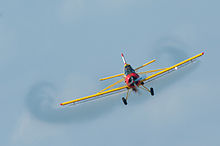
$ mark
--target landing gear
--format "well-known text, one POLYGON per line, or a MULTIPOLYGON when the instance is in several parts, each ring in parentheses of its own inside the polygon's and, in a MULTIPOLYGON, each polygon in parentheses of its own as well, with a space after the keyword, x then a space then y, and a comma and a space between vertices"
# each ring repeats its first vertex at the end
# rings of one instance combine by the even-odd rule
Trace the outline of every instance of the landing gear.
POLYGON ((142 90, 143 88, 149 92, 150 92, 151 95, 154 96, 154 89, 152 87, 149 89, 143 85, 141 86, 143 86, 142 90))
POLYGON ((122 97, 122 100, 125 105, 127 105, 128 96, 129 92, 129 90, 127 90, 126 98, 122 97))
POLYGON ((127 105, 127 100, 123 97, 122 96, 122 100, 125 105, 127 105))
POLYGON ((151 86, 150 91, 151 95, 154 96, 154 90, 151 86))

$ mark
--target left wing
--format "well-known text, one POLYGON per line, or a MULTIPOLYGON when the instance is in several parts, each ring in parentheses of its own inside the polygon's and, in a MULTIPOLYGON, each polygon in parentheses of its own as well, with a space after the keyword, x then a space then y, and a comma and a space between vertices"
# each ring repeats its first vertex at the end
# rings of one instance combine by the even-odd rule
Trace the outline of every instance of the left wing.
POLYGON ((101 92, 99 92, 95 94, 88 96, 84 97, 69 101, 61 103, 60 105, 65 105, 77 103, 82 102, 88 101, 93 99, 97 99, 94 97, 102 96, 100 95, 105 95, 111 93, 116 93, 118 91, 123 91, 123 89, 127 89, 130 88, 126 85, 121 87, 120 87, 105 91, 101 92))
POLYGON ((142 82, 149 82, 162 76, 173 71, 177 70, 177 69, 182 67, 192 62, 197 58, 205 54, 204 53, 204 52, 201 53, 185 60, 177 64, 163 70, 159 72, 147 77, 148 78, 143 79, 142 82))

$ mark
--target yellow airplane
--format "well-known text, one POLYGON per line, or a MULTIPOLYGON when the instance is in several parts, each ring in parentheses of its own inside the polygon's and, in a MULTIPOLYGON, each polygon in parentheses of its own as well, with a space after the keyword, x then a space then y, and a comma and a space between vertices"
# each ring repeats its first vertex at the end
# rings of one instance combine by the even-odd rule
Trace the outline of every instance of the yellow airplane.
POLYGON ((122 77, 122 78, 113 84, 107 87, 95 94, 80 98, 65 102, 64 102, 59 105, 66 105, 79 103, 89 101, 95 99, 104 95, 108 95, 112 93, 116 93, 127 90, 126 98, 122 97, 122 100, 125 105, 127 105, 128 96, 129 91, 132 90, 136 92, 138 87, 146 90, 147 91, 153 96, 154 94, 154 89, 152 88, 147 88, 144 84, 156 79, 166 74, 176 70, 194 61, 199 57, 205 54, 204 53, 203 51, 202 53, 198 54, 179 63, 167 68, 153 70, 142 72, 136 73, 138 70, 156 61, 155 59, 135 69, 132 68, 130 64, 127 64, 125 58, 123 54, 121 54, 123 62, 124 62, 124 73, 119 74, 112 76, 100 79, 100 81, 101 81, 117 77, 122 77), (117 84, 118 84, 124 81, 125 82, 125 86, 124 84, 123 86, 111 89, 111 88, 117 84), (155 73, 145 78, 144 78, 139 75, 143 74, 147 74, 150 73, 155 73))

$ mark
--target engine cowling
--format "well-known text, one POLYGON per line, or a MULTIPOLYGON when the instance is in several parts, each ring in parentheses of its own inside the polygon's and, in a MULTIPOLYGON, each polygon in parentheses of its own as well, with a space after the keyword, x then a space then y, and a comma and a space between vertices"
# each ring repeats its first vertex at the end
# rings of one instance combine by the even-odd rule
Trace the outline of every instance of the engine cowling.
POLYGON ((131 88, 135 88, 135 85, 139 85, 139 82, 141 81, 137 81, 135 80, 139 78, 139 75, 135 73, 130 73, 132 74, 128 74, 125 79, 126 84, 131 88))

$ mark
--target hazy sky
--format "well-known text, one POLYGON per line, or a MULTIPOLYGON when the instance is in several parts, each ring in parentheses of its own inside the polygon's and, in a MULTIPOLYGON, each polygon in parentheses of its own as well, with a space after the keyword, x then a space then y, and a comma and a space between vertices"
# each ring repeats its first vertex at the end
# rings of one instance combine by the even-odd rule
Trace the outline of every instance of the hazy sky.
POLYGON ((92 145, 101 146, 124 145, 128 146, 141 145, 159 146, 163 145, 172 146, 193 146, 197 145, 204 146, 210 145, 219 146, 220 126, 220 120, 219 113, 220 109, 219 76, 220 72, 219 65, 220 11, 219 7, 220 2, 216 0, 187 0, 183 1, 169 0, 110 0, 61 0, 48 1, 40 0, 36 1, 20 0, 2 0, 0 4, 0 91, 0 113, 1 117, 0 124, 1 145, 8 146, 47 146, 70 145, 79 146, 92 145), (112 96, 93 102, 65 108, 59 106, 58 103, 95 93, 116 80, 101 82, 97 79, 123 72, 123 64, 120 53, 124 53, 128 63, 136 67, 156 58, 157 61, 143 70, 167 67, 205 50, 205 55, 199 59, 200 61, 147 85, 149 87, 154 87, 156 95, 153 97, 141 90, 139 94, 132 93, 128 100, 128 106, 124 106, 120 98, 125 94, 112 96))

